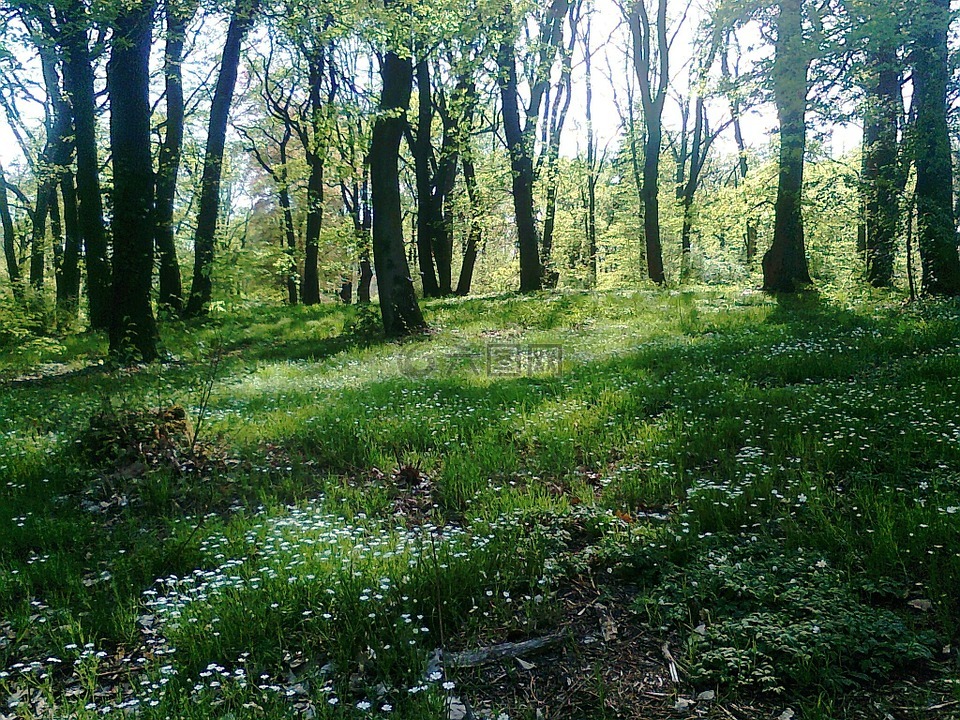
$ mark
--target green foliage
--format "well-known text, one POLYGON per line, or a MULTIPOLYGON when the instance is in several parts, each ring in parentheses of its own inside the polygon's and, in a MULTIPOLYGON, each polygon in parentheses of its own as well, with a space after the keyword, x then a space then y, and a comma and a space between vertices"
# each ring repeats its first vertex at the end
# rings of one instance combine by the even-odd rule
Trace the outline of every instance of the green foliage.
POLYGON ((712 687, 719 685, 767 692, 812 695, 838 692, 861 683, 890 678, 894 672, 910 668, 914 663, 932 658, 937 645, 933 633, 914 631, 901 615, 866 604, 854 584, 824 559, 804 548, 788 549, 772 540, 748 541, 723 537, 714 539, 715 548, 697 555, 682 567, 667 572, 653 594, 642 603, 655 622, 667 622, 686 633, 687 666, 696 685, 712 687))
POLYGON ((844 718, 843 697, 916 673, 915 684, 937 674, 929 652, 954 643, 960 622, 956 585, 960 582, 960 459, 955 442, 960 360, 955 347, 960 315, 954 302, 904 308, 893 298, 837 291, 781 301, 742 291, 561 293, 432 301, 425 306, 435 332, 400 345, 383 343, 371 308, 250 306, 196 325, 171 325, 166 333, 172 364, 114 373, 97 367, 96 336, 68 338, 35 361, 93 365, 78 375, 49 376, 6 354, 4 374, 37 370, 42 376, 0 392, 0 672, 8 695, 29 688, 19 712, 27 718, 36 690, 61 714, 83 718, 87 702, 99 708, 129 700, 80 683, 89 664, 109 678, 125 648, 145 718, 243 716, 252 702, 274 717, 294 716, 303 703, 325 718, 362 716, 355 703, 384 702, 404 718, 435 717, 446 695, 436 683, 414 694, 435 647, 473 647, 551 633, 570 589, 594 581, 626 596, 643 595, 652 625, 622 621, 658 643, 670 638, 677 659, 705 685, 742 697, 779 688, 785 698, 818 696, 844 718), (197 390, 210 375, 209 354, 195 348, 223 344, 222 364, 207 400, 203 435, 220 453, 198 473, 162 465, 131 473, 128 452, 97 452, 96 462, 77 460, 104 400, 146 422, 157 407, 181 406, 192 421, 204 402, 197 390), (515 377, 487 373, 490 345, 560 344, 565 351, 562 372, 515 377), (50 656, 65 662, 49 674, 50 656), (684 634, 682 656, 672 634, 684 634), (22 674, 19 662, 42 669, 22 674))
POLYGON ((28 302, 19 302, 0 292, 0 353, 11 353, 26 359, 37 353, 45 353, 54 352, 61 347, 58 341, 46 333, 48 315, 43 305, 32 300, 28 302))

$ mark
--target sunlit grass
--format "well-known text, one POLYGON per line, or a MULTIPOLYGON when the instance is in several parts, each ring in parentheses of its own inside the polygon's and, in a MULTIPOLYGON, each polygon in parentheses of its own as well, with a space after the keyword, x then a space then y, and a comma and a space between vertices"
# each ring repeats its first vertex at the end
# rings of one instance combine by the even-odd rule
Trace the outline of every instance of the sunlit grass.
MULTIPOLYGON (((165 329, 169 363, 122 373, 95 371, 9 385, 0 396, 0 669, 0 687, 15 701, 14 716, 31 717, 39 699, 62 714, 85 718, 136 707, 145 717, 294 716, 309 709, 316 717, 393 716, 416 718, 439 712, 454 677, 427 678, 433 650, 549 633, 555 615, 552 598, 579 566, 561 528, 571 518, 592 528, 593 557, 610 566, 610 577, 642 588, 640 606, 674 592, 678 611, 650 618, 649 633, 680 633, 707 682, 751 692, 783 687, 804 697, 831 698, 851 683, 879 681, 901 660, 931 657, 960 633, 960 349, 960 307, 949 303, 907 308, 876 298, 809 297, 779 302, 754 293, 706 291, 694 293, 613 292, 435 301, 425 306, 434 332, 402 344, 386 343, 357 308, 271 309, 165 329), (878 650, 890 664, 859 675, 850 669, 842 626, 823 645, 823 664, 745 679, 716 659, 745 643, 737 603, 705 621, 697 608, 715 606, 717 589, 698 578, 705 558, 741 552, 753 542, 766 563, 828 562, 840 612, 867 623, 901 623, 878 650), (195 419, 204 413, 203 440, 232 461, 186 477, 163 468, 132 476, 88 466, 75 444, 98 409, 176 406, 195 419), (490 345, 562 346, 563 369, 529 376, 490 375, 487 360, 490 345), (394 471, 414 467, 428 489, 414 497, 394 471), (213 393, 205 406, 200 388, 212 379, 213 393), (705 631, 712 655, 697 656, 705 631)), ((74 370, 103 359, 101 337, 68 338, 55 348, 0 354, 0 372, 11 378, 53 361, 74 370)), ((816 567, 797 579, 817 599, 824 593, 816 567)), ((798 632, 823 625, 799 617, 798 632)))

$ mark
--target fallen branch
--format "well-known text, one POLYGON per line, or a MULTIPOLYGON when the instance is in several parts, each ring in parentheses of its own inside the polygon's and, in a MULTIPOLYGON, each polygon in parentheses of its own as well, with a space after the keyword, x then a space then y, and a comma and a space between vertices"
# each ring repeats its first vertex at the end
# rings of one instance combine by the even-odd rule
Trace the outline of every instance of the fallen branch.
POLYGON ((675 684, 679 683, 679 676, 677 664, 670 651, 669 644, 665 642, 661 647, 661 651, 665 660, 667 661, 670 675, 672 682, 675 684))
POLYGON ((446 664, 450 667, 464 668, 477 667, 509 658, 517 658, 540 651, 557 644, 563 639, 559 634, 517 643, 506 643, 479 649, 445 655, 446 664))

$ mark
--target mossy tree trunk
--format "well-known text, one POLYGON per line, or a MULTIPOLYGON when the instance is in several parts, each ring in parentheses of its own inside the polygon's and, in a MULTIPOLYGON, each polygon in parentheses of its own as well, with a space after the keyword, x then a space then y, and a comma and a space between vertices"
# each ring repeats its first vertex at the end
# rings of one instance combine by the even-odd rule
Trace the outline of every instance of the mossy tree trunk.
POLYGON ((914 147, 917 181, 918 240, 922 267, 922 292, 929 295, 960 295, 960 258, 958 252, 953 200, 953 173, 949 132, 947 120, 947 88, 950 74, 947 39, 951 16, 949 0, 922 0, 914 19, 917 28, 914 55, 913 77, 916 112, 914 147))
POLYGON ((113 256, 113 315, 110 331, 110 353, 122 361, 153 361, 157 356, 157 330, 151 302, 154 230, 154 181, 151 147, 150 68, 151 32, 156 0, 146 0, 121 11, 115 22, 113 43, 107 70, 109 99, 111 108, 110 134, 114 183, 113 200, 114 251, 113 256))
POLYGON ((764 290, 770 292, 793 292, 811 283, 806 255, 802 209, 802 199, 806 142, 806 118, 809 68, 811 59, 803 36, 801 0, 784 0, 778 4, 776 55, 772 72, 775 99, 780 127, 779 184, 775 212, 774 242, 763 258, 764 290))
POLYGON ((110 326, 112 313, 111 273, 100 183, 100 166, 97 143, 97 104, 94 83, 93 57, 90 47, 88 21, 81 3, 66 3, 63 11, 57 11, 57 18, 61 31, 59 38, 63 60, 64 87, 72 112, 74 139, 76 154, 76 185, 78 229, 82 239, 90 327, 96 330, 106 330, 110 326))
POLYGON ((370 154, 370 165, 373 212, 373 252, 383 325, 387 335, 396 337, 415 333, 424 329, 426 325, 418 304, 404 249, 404 239, 399 170, 400 148, 407 121, 406 117, 412 93, 413 71, 412 61, 394 51, 384 53, 381 62, 382 90, 379 115, 373 129, 370 154))

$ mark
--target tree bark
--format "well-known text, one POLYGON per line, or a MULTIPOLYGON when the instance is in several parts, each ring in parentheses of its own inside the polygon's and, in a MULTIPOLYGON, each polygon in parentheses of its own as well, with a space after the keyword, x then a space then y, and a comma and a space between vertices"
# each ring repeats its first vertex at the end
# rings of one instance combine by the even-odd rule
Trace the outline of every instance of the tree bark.
POLYGON ((289 188, 287 164, 287 144, 289 140, 289 130, 280 147, 280 154, 281 168, 278 175, 279 201, 283 216, 284 231, 286 244, 286 252, 288 259, 288 269, 286 281, 287 286, 288 302, 292 307, 299 303, 299 289, 297 283, 297 263, 296 259, 297 241, 289 188))
POLYGON ((600 168, 598 164, 596 136, 593 111, 594 98, 592 64, 592 15, 588 15, 584 39, 585 51, 586 122, 587 140, 586 160, 587 168, 587 185, 585 194, 587 261, 591 287, 596 288, 598 284, 598 256, 596 212, 597 206, 597 189, 600 168))
POLYGON ((507 147, 511 159, 512 191, 517 227, 520 267, 520 290, 523 294, 542 290, 542 268, 540 256, 540 240, 534 215, 534 166, 531 149, 522 127, 518 94, 518 79, 514 43, 509 40, 502 40, 498 56, 499 73, 498 78, 502 101, 503 124, 507 147))
POLYGON ((432 184, 431 223, 433 231, 433 245, 441 297, 454 294, 452 265, 453 257, 455 215, 452 201, 461 164, 469 153, 470 133, 474 123, 474 114, 478 100, 475 82, 469 74, 464 74, 459 77, 451 97, 442 97, 439 110, 443 126, 443 135, 440 154, 432 184))
POLYGON ((958 253, 953 201, 953 173, 946 101, 949 71, 947 38, 951 17, 949 0, 922 0, 916 18, 919 28, 916 42, 913 78, 916 109, 915 144, 917 179, 918 244, 920 249, 922 273, 922 293, 929 295, 960 295, 960 259, 958 253))
POLYGON ((307 56, 309 69, 310 123, 310 131, 302 136, 309 169, 307 196, 307 213, 304 256, 304 270, 301 288, 302 302, 306 305, 317 305, 320 301, 319 268, 319 245, 323 219, 325 161, 323 146, 325 129, 323 123, 323 101, 321 95, 321 85, 326 69, 324 49, 311 48, 303 50, 307 56))
POLYGON ((194 269, 190 295, 185 312, 186 317, 197 317, 207 313, 212 295, 212 278, 217 224, 219 216, 222 169, 228 119, 237 80, 242 42, 253 23, 259 0, 236 0, 230 22, 222 56, 220 71, 211 106, 194 244, 195 250, 194 269))
POLYGON ((875 288, 892 286, 902 191, 900 155, 898 131, 902 114, 901 73, 896 52, 893 48, 877 51, 872 58, 873 81, 867 91, 864 122, 863 173, 865 221, 866 278, 875 288))
POLYGON ((16 254, 16 240, 14 226, 9 206, 6 179, 2 164, 0 164, 0 226, 2 226, 2 234, 3 248, 7 272, 12 288, 14 298, 19 301, 23 299, 23 292, 21 282, 21 276, 19 264, 16 254))
MULTIPOLYGON (((29 283, 35 294, 34 300, 41 303, 44 286, 44 274, 46 237, 51 195, 55 186, 50 176, 40 179, 37 194, 37 198, 32 216, 32 226, 30 246, 29 283)), ((41 168, 45 174, 49 174, 47 163, 41 160, 41 168)))
POLYGON ((476 265, 483 236, 483 227, 481 222, 478 184, 476 177, 476 171, 471 148, 467 148, 463 155, 463 168, 464 180, 467 190, 470 209, 470 221, 456 294, 464 297, 470 295, 476 265))
POLYGON ((97 113, 93 65, 88 36, 88 23, 80 3, 67 4, 67 9, 59 18, 63 30, 60 39, 63 51, 64 86, 72 109, 76 154, 76 184, 78 228, 83 244, 89 319, 91 328, 95 330, 107 330, 111 324, 112 306, 111 274, 100 184, 97 142, 97 113))
POLYGON ((704 99, 697 96, 695 103, 694 131, 689 150, 690 159, 689 172, 681 191, 681 205, 683 216, 681 239, 681 279, 685 280, 689 276, 690 270, 692 246, 693 207, 702 172, 707 156, 705 145, 706 124, 704 99))
POLYGON ((634 67, 638 78, 646 135, 641 196, 644 208, 644 231, 649 278, 657 285, 663 285, 666 281, 663 259, 659 209, 659 171, 663 137, 662 118, 669 80, 669 41, 667 35, 667 0, 658 0, 656 21, 651 25, 644 0, 640 0, 636 5, 630 17, 634 54, 634 67), (656 34, 657 51, 653 52, 653 38, 656 34))
MULTIPOLYGON (((543 268, 543 283, 546 288, 554 289, 558 286, 560 276, 553 263, 553 251, 559 191, 559 162, 562 134, 572 99, 572 82, 573 56, 578 38, 578 29, 582 0, 564 3, 570 27, 570 36, 561 58, 561 68, 559 81, 554 90, 554 94, 544 126, 549 135, 545 148, 546 180, 546 201, 544 215, 541 261, 543 268)), ((563 16, 555 21, 558 30, 552 33, 558 48, 562 39, 563 16)), ((560 7, 556 2, 553 7, 560 7)))
POLYGON ((441 292, 437 273, 434 263, 434 252, 435 214, 433 206, 433 182, 431 165, 434 160, 432 144, 433 105, 429 61, 424 58, 417 62, 415 71, 418 91, 418 121, 411 148, 414 160, 417 194, 417 250, 418 262, 424 296, 430 298, 440 297, 441 292))
POLYGON ((806 256, 802 210, 802 197, 806 140, 806 114, 810 58, 803 38, 801 0, 784 0, 779 3, 780 11, 777 27, 776 55, 773 70, 774 92, 780 126, 780 166, 778 195, 776 203, 774 239, 771 247, 763 258, 764 290, 770 292, 794 292, 801 286, 811 284, 806 256))
POLYGON ((113 259, 113 295, 114 311, 110 331, 110 353, 122 361, 153 361, 157 356, 157 331, 151 302, 154 225, 154 179, 152 168, 149 81, 152 19, 156 0, 147 0, 121 12, 116 21, 114 39, 107 71, 111 112, 110 131, 114 184, 113 207, 114 254, 113 259))
MULTIPOLYGON (((80 288, 80 272, 79 263, 81 239, 79 235, 77 217, 77 200, 71 170, 74 144, 71 111, 62 89, 57 57, 52 47, 43 46, 39 48, 44 84, 52 114, 52 122, 48 130, 49 136, 41 165, 46 167, 43 185, 48 193, 47 205, 52 229, 58 324, 76 319, 80 288), (58 187, 63 198, 63 212, 61 216, 58 187)), ((42 265, 42 253, 37 260, 42 265)))
POLYGON ((62 174, 60 181, 60 192, 63 199, 63 218, 65 235, 62 258, 58 266, 57 291, 57 304, 65 320, 76 320, 79 301, 81 276, 79 264, 82 244, 82 237, 79 230, 78 209, 76 191, 73 174, 68 171, 62 174))
POLYGON ((174 215, 177 185, 182 155, 185 115, 185 105, 181 67, 183 60, 186 28, 196 10, 196 5, 192 3, 178 3, 166 0, 166 42, 164 56, 165 97, 167 114, 164 126, 165 132, 159 153, 156 189, 156 234, 155 241, 159 264, 159 288, 158 305, 175 315, 181 314, 183 309, 183 293, 181 272, 176 249, 174 215))
POLYGON ((399 172, 399 157, 412 90, 413 69, 411 60, 391 51, 383 56, 381 63, 382 90, 379 116, 374 125, 370 153, 370 163, 373 212, 373 249, 383 325, 387 336, 402 336, 422 331, 426 325, 417 301, 404 250, 404 239, 399 172))

